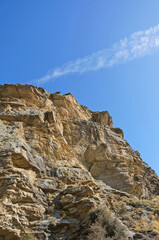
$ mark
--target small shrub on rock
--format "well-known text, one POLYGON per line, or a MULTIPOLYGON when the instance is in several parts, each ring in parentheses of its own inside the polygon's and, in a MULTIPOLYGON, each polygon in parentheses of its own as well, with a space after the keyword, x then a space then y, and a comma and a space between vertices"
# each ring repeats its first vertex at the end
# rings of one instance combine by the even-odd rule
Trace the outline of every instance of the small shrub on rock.
POLYGON ((21 238, 21 240, 37 240, 36 236, 35 238, 34 235, 30 234, 29 234, 24 234, 21 238))
POLYGON ((89 229, 88 240, 106 240, 110 239, 119 240, 124 240, 128 239, 127 233, 126 231, 127 229, 123 223, 109 211, 111 210, 103 209, 97 209, 96 211, 92 212, 90 216, 91 218, 92 224, 91 224, 89 229))

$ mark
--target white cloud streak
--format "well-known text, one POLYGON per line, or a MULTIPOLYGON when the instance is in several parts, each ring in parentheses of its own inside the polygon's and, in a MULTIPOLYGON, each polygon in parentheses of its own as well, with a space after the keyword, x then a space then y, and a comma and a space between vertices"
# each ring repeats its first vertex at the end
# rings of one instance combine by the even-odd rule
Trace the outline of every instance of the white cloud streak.
POLYGON ((101 50, 83 58, 79 58, 74 61, 68 62, 60 67, 55 68, 50 71, 44 76, 39 79, 33 81, 38 84, 43 84, 51 80, 68 74, 75 73, 83 73, 89 71, 96 71, 100 69, 105 68, 111 67, 115 65, 127 62, 144 56, 150 54, 159 49, 159 25, 148 29, 144 31, 139 31, 134 33, 127 38, 122 39, 117 43, 113 44, 112 47, 101 50))

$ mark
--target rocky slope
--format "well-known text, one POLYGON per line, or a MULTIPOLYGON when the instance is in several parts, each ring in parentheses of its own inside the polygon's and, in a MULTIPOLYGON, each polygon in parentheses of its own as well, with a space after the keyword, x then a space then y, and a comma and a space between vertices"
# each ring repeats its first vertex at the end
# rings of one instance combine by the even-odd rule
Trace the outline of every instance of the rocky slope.
POLYGON ((113 128, 112 118, 107 111, 99 112, 93 112, 78 103, 72 94, 61 95, 57 93, 51 94, 43 89, 29 85, 0 85, 0 239, 11 240, 22 239, 22 233, 32 233, 39 239, 49 239, 82 240, 87 239, 88 230, 91 224, 91 212, 100 209, 107 209, 125 228, 126 236, 122 239, 147 239, 155 239, 159 234, 159 179, 155 173, 147 164, 143 162, 138 152, 133 150, 124 138, 122 129, 113 128))

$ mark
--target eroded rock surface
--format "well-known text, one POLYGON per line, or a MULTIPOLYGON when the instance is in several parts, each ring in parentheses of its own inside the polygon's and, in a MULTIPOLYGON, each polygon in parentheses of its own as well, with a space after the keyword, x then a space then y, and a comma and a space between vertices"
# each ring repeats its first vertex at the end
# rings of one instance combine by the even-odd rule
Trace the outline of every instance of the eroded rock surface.
POLYGON ((135 234, 146 234, 149 230, 149 236, 157 236, 159 229, 158 216, 159 212, 158 205, 159 183, 157 175, 147 164, 143 162, 138 152, 133 150, 124 138, 123 131, 119 128, 113 128, 112 118, 107 111, 101 112, 93 112, 78 103, 72 94, 62 95, 58 93, 52 94, 43 89, 28 85, 5 85, 0 87, 0 238, 7 240, 21 239, 22 233, 34 233, 38 239, 61 239, 70 240, 77 239, 82 240, 87 239, 86 235, 90 220, 90 212, 97 208, 107 208, 114 212, 135 238, 135 234), (127 213, 127 220, 123 212, 123 211, 127 213))

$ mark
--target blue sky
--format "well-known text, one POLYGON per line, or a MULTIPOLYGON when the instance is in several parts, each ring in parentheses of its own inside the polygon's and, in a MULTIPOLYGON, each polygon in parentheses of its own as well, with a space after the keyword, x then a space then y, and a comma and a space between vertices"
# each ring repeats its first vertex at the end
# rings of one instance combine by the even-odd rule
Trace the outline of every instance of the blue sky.
POLYGON ((158 135, 159 137, 159 49, 158 44, 159 4, 159 0, 66 0, 26 0, 0 0, 0 84, 9 83, 28 83, 32 82, 36 85, 40 86, 51 92, 60 91, 63 93, 72 92, 80 104, 86 105, 92 110, 108 110, 113 117, 114 127, 119 127, 123 129, 126 139, 134 149, 139 151, 143 160, 148 163, 159 175, 159 158, 158 154, 159 144, 158 135), (46 81, 39 80, 58 73, 58 77, 51 77, 46 81), (136 49, 132 55, 133 46, 132 41, 135 37, 136 49), (116 65, 116 56, 123 55, 117 58, 116 65), (134 38, 133 34, 137 32, 134 38), (100 59, 100 63, 96 61, 100 59))

